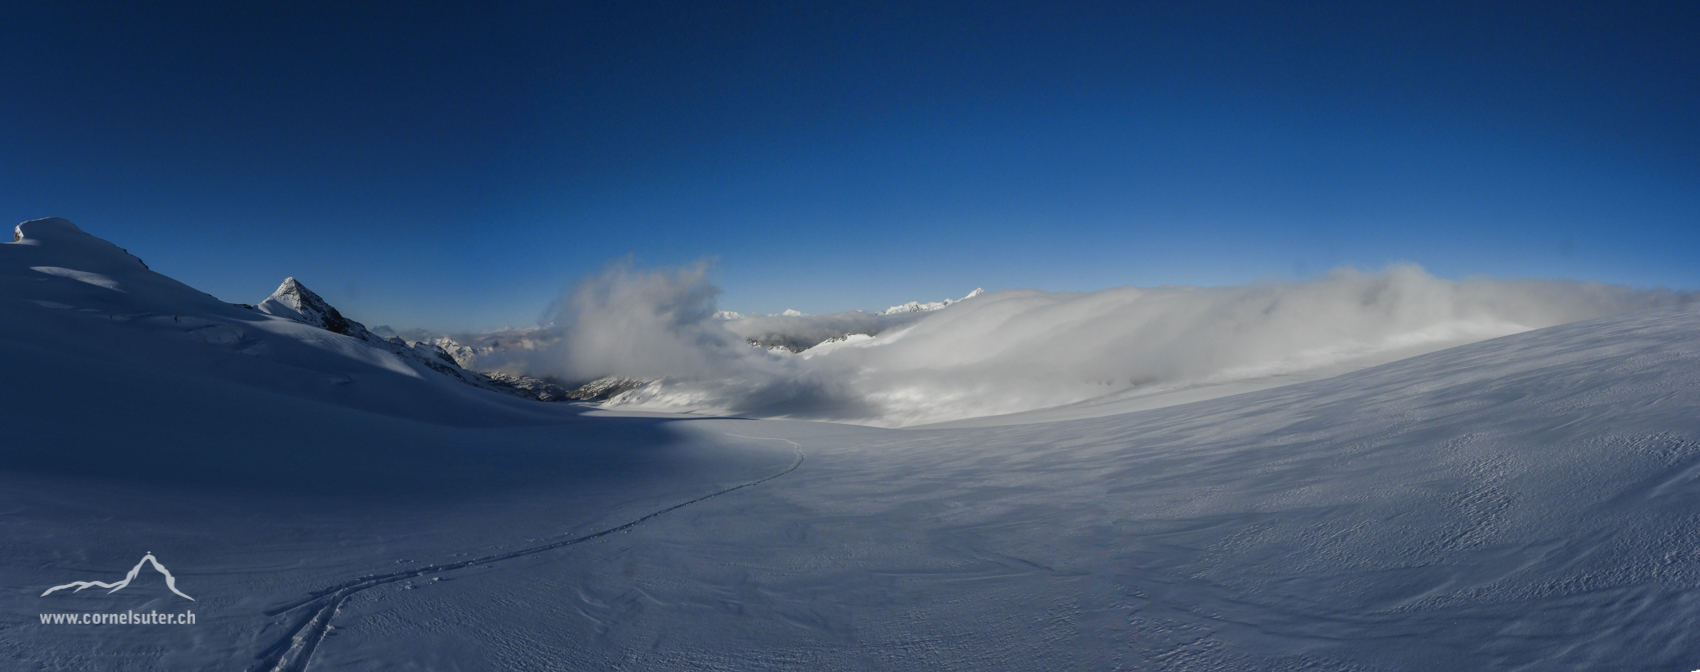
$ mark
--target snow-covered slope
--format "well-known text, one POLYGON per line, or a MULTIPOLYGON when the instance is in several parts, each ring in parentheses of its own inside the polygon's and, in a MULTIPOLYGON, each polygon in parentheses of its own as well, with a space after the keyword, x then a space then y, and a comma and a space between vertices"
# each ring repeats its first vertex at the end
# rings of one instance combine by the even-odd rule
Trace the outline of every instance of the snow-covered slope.
POLYGON ((0 245, 0 397, 6 437, 0 451, 0 659, 8 669, 620 669, 1685 670, 1700 664, 1700 312, 1688 304, 1529 331, 1320 380, 1155 410, 1082 420, 985 428, 893 430, 824 423, 624 415, 489 393, 342 334, 224 303, 150 272, 123 251, 59 225, 26 225, 20 244, 0 245), (79 626, 39 624, 40 613, 196 612, 196 626, 79 626), (169 569, 185 600, 147 571, 120 593, 43 591, 77 581, 116 581, 147 554, 169 569))
POLYGON ((146 269, 137 259, 60 219, 21 224, 15 242, 0 249, 0 407, 6 408, 0 467, 0 585, 10 586, 0 604, 0 669, 267 669, 279 662, 272 645, 295 617, 270 610, 325 581, 391 570, 432 558, 500 549, 535 538, 620 522, 651 510, 654 504, 700 496, 781 469, 795 458, 786 446, 730 448, 718 434, 695 437, 672 431, 664 419, 585 419, 583 406, 539 403, 465 384, 392 351, 313 325, 222 302, 146 269), (200 622, 183 627, 55 626, 36 623, 38 613, 157 611, 195 611, 200 622), (148 552, 170 567, 190 605, 148 574, 121 591, 42 592, 75 581, 113 581, 148 552))
MULTIPOLYGON (((341 313, 291 277, 270 297, 256 306, 228 304, 148 269, 142 262, 116 246, 88 234, 64 219, 43 219, 17 225, 2 276, 32 308, 19 319, 56 324, 61 331, 93 337, 89 347, 112 358, 144 357, 130 347, 165 344, 172 360, 196 368, 217 360, 220 373, 238 380, 257 375, 253 370, 282 371, 339 386, 361 383, 395 393, 394 399, 383 400, 384 395, 349 394, 356 403, 389 406, 444 384, 512 393, 514 386, 462 369, 436 345, 380 338, 341 313)), ((453 398, 470 391, 455 389, 447 393, 453 398)))
POLYGON ((658 519, 642 534, 525 570, 525 582, 506 574, 469 575, 439 588, 374 597, 346 608, 340 638, 325 647, 322 659, 335 670, 422 648, 442 662, 551 660, 568 667, 776 669, 1064 669, 1256 670, 1559 669, 1683 670, 1700 666, 1700 553, 1700 486, 1700 314, 1667 309, 1542 330, 1436 353, 1323 381, 1147 412, 1064 423, 964 430, 894 431, 803 423, 703 421, 741 435, 781 437, 801 445, 808 458, 798 470, 688 516, 658 519), (502 633, 487 643, 450 622, 416 623, 418 613, 448 614, 502 633))

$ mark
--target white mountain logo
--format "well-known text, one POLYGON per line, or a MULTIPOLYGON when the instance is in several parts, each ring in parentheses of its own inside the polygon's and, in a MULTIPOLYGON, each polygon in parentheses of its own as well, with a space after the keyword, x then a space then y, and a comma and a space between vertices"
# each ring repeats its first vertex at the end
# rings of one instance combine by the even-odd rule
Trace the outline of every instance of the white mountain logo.
POLYGON ((151 563, 156 570, 165 577, 167 587, 174 593, 186 599, 194 601, 194 599, 175 588, 175 577, 164 566, 160 564, 152 553, 148 552, 128 573, 122 581, 111 583, 96 581, 79 581, 50 588, 41 595, 44 597, 60 589, 74 588, 73 592, 79 592, 84 589, 92 587, 109 588, 108 594, 116 592, 128 586, 138 575, 144 565, 151 563))

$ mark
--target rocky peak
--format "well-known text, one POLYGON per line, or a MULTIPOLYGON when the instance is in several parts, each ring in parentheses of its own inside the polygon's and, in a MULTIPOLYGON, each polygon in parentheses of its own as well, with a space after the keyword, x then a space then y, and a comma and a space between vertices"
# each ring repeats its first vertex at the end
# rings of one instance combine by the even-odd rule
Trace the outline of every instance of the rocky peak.
POLYGON ((271 296, 257 306, 260 311, 320 327, 333 332, 358 337, 360 333, 366 331, 363 325, 346 319, 322 298, 292 277, 288 277, 271 296))

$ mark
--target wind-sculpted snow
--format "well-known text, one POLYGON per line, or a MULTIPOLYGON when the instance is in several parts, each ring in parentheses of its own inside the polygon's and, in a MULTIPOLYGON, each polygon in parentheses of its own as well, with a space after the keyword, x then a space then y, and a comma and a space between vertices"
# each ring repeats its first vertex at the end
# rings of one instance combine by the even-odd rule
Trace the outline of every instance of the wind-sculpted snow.
POLYGON ((701 267, 646 273, 621 266, 581 281, 551 313, 561 328, 557 347, 534 351, 528 369, 573 379, 612 375, 662 380, 613 399, 620 408, 830 420, 898 427, 1093 402, 1069 417, 1088 417, 1220 396, 1339 373, 1421 353, 1577 320, 1687 302, 1692 295, 1568 281, 1442 281, 1411 265, 1370 274, 1343 268, 1311 282, 1274 282, 1228 287, 1117 288, 1087 293, 1055 293, 1027 290, 990 293, 936 311, 872 315, 853 313, 815 317, 715 319, 714 289, 701 267), (848 334, 872 335, 812 351, 794 347, 848 334), (804 351, 799 358, 744 346, 750 341, 804 351))

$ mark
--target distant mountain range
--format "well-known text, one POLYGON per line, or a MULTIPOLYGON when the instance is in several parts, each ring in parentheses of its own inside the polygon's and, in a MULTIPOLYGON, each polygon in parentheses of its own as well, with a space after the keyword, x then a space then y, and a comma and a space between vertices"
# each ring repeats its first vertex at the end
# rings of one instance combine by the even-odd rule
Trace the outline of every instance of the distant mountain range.
POLYGON ((984 288, 977 288, 961 299, 954 300, 947 298, 941 301, 924 303, 914 301, 890 307, 875 314, 881 315, 902 313, 925 312, 939 310, 961 301, 965 301, 985 294, 984 288))

